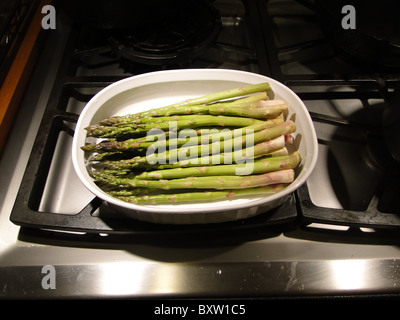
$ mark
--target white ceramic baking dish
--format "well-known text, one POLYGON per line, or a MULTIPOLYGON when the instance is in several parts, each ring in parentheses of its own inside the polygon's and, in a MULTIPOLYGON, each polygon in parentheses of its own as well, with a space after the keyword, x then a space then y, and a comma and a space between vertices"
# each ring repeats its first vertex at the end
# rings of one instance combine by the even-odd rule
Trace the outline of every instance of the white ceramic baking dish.
POLYGON ((291 193, 304 183, 311 173, 315 165, 318 153, 316 133, 312 121, 304 104, 294 92, 284 85, 273 79, 257 74, 243 71, 220 69, 183 69, 148 73, 132 77, 116 82, 105 88, 97 94, 87 103, 78 120, 75 131, 72 148, 72 161, 77 174, 84 185, 94 194, 114 209, 136 219, 149 222, 169 224, 186 224, 213 223, 231 221, 248 218, 275 208, 283 203, 291 193), (296 179, 282 191, 273 195, 252 197, 203 203, 177 204, 143 205, 128 203, 110 196, 99 188, 88 174, 85 164, 85 156, 80 147, 84 145, 87 139, 86 132, 84 128, 99 121, 113 116, 139 112, 164 106, 190 98, 261 82, 268 82, 275 94, 275 99, 281 99, 289 104, 289 118, 295 121, 297 129, 293 135, 298 144, 298 149, 302 157, 302 161, 296 172, 296 179))

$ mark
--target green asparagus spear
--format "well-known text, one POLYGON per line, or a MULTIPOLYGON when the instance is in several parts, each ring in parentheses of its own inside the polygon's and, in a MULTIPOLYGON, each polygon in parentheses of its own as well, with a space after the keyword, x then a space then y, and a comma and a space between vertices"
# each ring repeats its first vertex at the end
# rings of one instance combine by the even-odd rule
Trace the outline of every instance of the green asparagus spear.
POLYGON ((132 188, 126 189, 128 188, 121 188, 123 189, 116 188, 118 189, 114 189, 107 191, 106 192, 110 195, 116 197, 120 197, 139 196, 149 195, 152 193, 151 189, 145 188, 132 188))
POLYGON ((277 184, 268 186, 243 189, 237 189, 218 191, 185 192, 183 193, 167 194, 145 195, 141 196, 137 195, 113 195, 121 200, 132 203, 139 204, 150 204, 175 203, 202 202, 204 201, 229 200, 245 196, 268 196, 274 194, 283 190, 287 186, 284 184, 277 184))
MULTIPOLYGON (((199 105, 195 106, 191 106, 189 111, 188 107, 175 108, 171 111, 166 110, 165 109, 163 113, 159 108, 157 114, 149 116, 144 116, 140 114, 129 114, 121 116, 114 116, 110 118, 106 119, 100 121, 99 124, 105 126, 123 126, 129 123, 142 123, 159 121, 161 117, 162 118, 169 117, 176 115, 199 114, 207 114, 210 105, 199 105)), ((266 92, 261 92, 256 94, 243 98, 228 102, 220 103, 220 105, 230 107, 237 105, 239 105, 244 108, 247 106, 259 101, 268 99, 266 92)), ((166 121, 165 119, 162 121, 166 121)))
POLYGON ((147 141, 146 142, 146 137, 134 138, 122 141, 114 140, 103 141, 97 144, 88 144, 80 148, 83 150, 89 152, 101 152, 105 151, 109 152, 114 151, 129 151, 143 148, 147 148, 151 146, 157 147, 157 145, 164 145, 167 147, 171 145, 175 146, 203 144, 209 143, 220 140, 227 140, 240 135, 243 135, 252 130, 255 132, 268 128, 270 128, 283 123, 283 119, 279 118, 275 118, 252 125, 232 130, 224 129, 219 132, 213 133, 204 133, 200 130, 195 132, 197 133, 196 139, 190 138, 191 131, 180 130, 178 138, 169 139, 165 139, 161 141, 154 142, 155 134, 152 138, 149 134, 147 141))
POLYGON ((257 93, 257 94, 250 97, 247 97, 237 100, 242 103, 251 102, 273 97, 274 94, 269 84, 270 83, 261 83, 215 93, 200 97, 187 100, 167 106, 153 109, 139 113, 113 117, 109 119, 105 119, 100 122, 101 125, 113 125, 122 124, 143 117, 152 117, 167 116, 181 114, 206 114, 208 110, 206 106, 207 104, 218 101, 257 93))
POLYGON ((254 161, 251 166, 247 163, 241 164, 221 165, 211 166, 202 166, 186 168, 181 168, 158 170, 144 172, 136 176, 137 179, 172 179, 188 177, 207 176, 220 176, 246 174, 261 174, 274 171, 289 169, 294 169, 301 162, 301 157, 299 152, 295 151, 289 156, 272 157, 264 158, 254 161), (246 172, 246 165, 251 171, 246 172), (242 169, 244 170, 237 170, 242 169))
MULTIPOLYGON (((261 101, 254 103, 249 102, 238 104, 219 103, 212 105, 205 105, 176 108, 172 111, 164 114, 158 113, 157 116, 153 115, 144 117, 139 117, 135 114, 122 116, 117 116, 107 119, 101 121, 99 125, 104 127, 124 127, 126 126, 137 127, 141 124, 156 123, 156 124, 169 121, 178 121, 188 119, 186 118, 193 119, 193 116, 210 115, 233 116, 247 117, 265 120, 266 119, 276 118, 278 115, 287 110, 287 104, 283 104, 269 105, 265 103, 268 101, 261 101)), ((94 129, 95 125, 89 128, 94 129)))
POLYGON ((124 127, 90 126, 86 128, 88 136, 95 137, 101 137, 105 138, 125 136, 128 134, 137 134, 149 132, 151 129, 170 130, 178 130, 186 128, 192 128, 216 126, 225 127, 241 127, 248 126, 263 122, 260 120, 250 118, 240 117, 217 116, 207 115, 200 115, 202 116, 190 117, 189 119, 174 121, 168 121, 160 123, 152 123, 128 126, 124 127))
POLYGON ((221 104, 212 105, 208 107, 208 113, 212 115, 219 115, 234 116, 249 117, 259 119, 268 119, 275 118, 287 110, 288 105, 283 103, 281 104, 270 105, 270 101, 260 101, 255 103, 243 104, 236 104, 231 106, 227 105, 221 104))
POLYGON ((120 186, 132 188, 136 187, 145 188, 170 190, 171 189, 239 189, 266 186, 275 184, 290 183, 294 180, 294 169, 287 169, 258 175, 240 176, 222 176, 216 177, 212 176, 196 177, 190 177, 178 179, 164 180, 165 179, 155 180, 146 180, 135 178, 121 178, 110 175, 106 175, 99 172, 94 172, 92 173, 96 181, 113 186, 120 186))
POLYGON ((160 111, 149 116, 142 116, 139 114, 130 114, 122 116, 116 116, 100 121, 99 125, 101 126, 122 127, 130 125, 131 126, 137 126, 138 124, 153 123, 159 123, 169 121, 174 121, 185 120, 188 116, 199 115, 214 115, 235 116, 255 118, 264 120, 267 119, 275 118, 281 113, 286 111, 288 106, 281 100, 267 100, 253 101, 250 99, 241 99, 242 101, 227 102, 208 105, 198 105, 186 107, 177 107, 170 110, 160 111))
POLYGON ((161 112, 172 110, 177 107, 186 106, 202 105, 222 100, 249 95, 255 93, 263 92, 267 92, 271 99, 273 96, 273 92, 268 82, 258 84, 245 86, 238 88, 215 93, 210 94, 200 97, 190 99, 177 103, 164 107, 143 112, 138 114, 143 116, 152 115, 157 115, 161 112))

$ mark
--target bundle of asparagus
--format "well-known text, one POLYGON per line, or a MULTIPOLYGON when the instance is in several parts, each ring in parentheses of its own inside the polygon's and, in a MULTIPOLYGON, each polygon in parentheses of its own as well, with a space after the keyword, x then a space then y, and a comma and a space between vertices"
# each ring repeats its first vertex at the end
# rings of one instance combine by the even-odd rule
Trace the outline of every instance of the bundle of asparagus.
POLYGON ((128 202, 145 204, 198 202, 225 199, 253 195, 269 195, 280 191, 294 180, 294 170, 302 160, 298 150, 289 155, 286 144, 292 142, 291 135, 296 129, 295 122, 286 119, 287 104, 281 100, 274 100, 271 88, 267 82, 215 93, 144 112, 108 118, 86 128, 88 136, 99 140, 81 147, 86 153, 89 174, 101 188, 112 196, 128 202))

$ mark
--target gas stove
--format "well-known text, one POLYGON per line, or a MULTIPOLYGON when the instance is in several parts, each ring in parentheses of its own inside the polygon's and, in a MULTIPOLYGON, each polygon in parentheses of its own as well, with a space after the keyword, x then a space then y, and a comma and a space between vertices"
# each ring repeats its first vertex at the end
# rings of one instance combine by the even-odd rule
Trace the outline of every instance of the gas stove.
POLYGON ((48 39, 30 83, 0 163, 2 169, 0 229, 0 296, 29 298, 52 297, 130 297, 141 298, 178 297, 239 298, 354 296, 398 295, 400 256, 398 241, 400 207, 395 198, 400 189, 399 168, 383 142, 381 123, 382 115, 400 81, 400 70, 355 64, 339 53, 325 33, 308 2, 289 0, 251 1, 216 0, 207 4, 207 27, 199 28, 193 19, 190 25, 183 19, 186 32, 174 24, 174 33, 165 32, 162 37, 156 37, 153 29, 146 34, 96 30, 91 26, 76 22, 65 11, 57 10, 57 29, 48 31, 48 39), (214 225, 169 226, 139 222, 106 210, 98 199, 85 189, 74 172, 71 160, 71 147, 75 124, 86 103, 105 86, 124 78, 152 71, 185 68, 218 68, 244 70, 269 76, 287 85, 304 101, 314 122, 319 142, 319 157, 316 168, 306 183, 279 208, 251 219, 214 225), (57 276, 56 289, 43 289, 43 266, 53 266, 57 276), (173 42, 173 48, 166 48, 166 43, 173 42))

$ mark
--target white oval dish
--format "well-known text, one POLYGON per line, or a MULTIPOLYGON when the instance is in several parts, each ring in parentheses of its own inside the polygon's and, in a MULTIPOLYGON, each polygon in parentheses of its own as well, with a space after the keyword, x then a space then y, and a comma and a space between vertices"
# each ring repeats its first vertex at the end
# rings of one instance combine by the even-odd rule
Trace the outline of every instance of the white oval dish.
POLYGON ((315 166, 318 154, 318 148, 316 134, 312 121, 304 104, 294 92, 284 85, 273 79, 257 74, 243 71, 220 69, 185 69, 153 72, 127 78, 112 84, 102 90, 89 101, 82 112, 77 122, 72 147, 72 159, 74 168, 78 176, 87 189, 114 209, 136 219, 149 222, 169 224, 183 224, 216 223, 248 218, 275 208, 284 202, 289 196, 294 191, 306 181, 315 166), (191 98, 260 82, 268 82, 275 94, 275 99, 281 99, 289 104, 289 111, 288 118, 295 121, 297 129, 294 138, 300 142, 298 149, 302 157, 302 161, 296 172, 296 179, 283 190, 273 195, 252 197, 203 203, 177 204, 143 205, 128 203, 110 196, 98 187, 88 173, 85 164, 84 152, 80 148, 86 143, 86 132, 84 128, 99 121, 113 116, 140 112, 168 105, 191 98))

